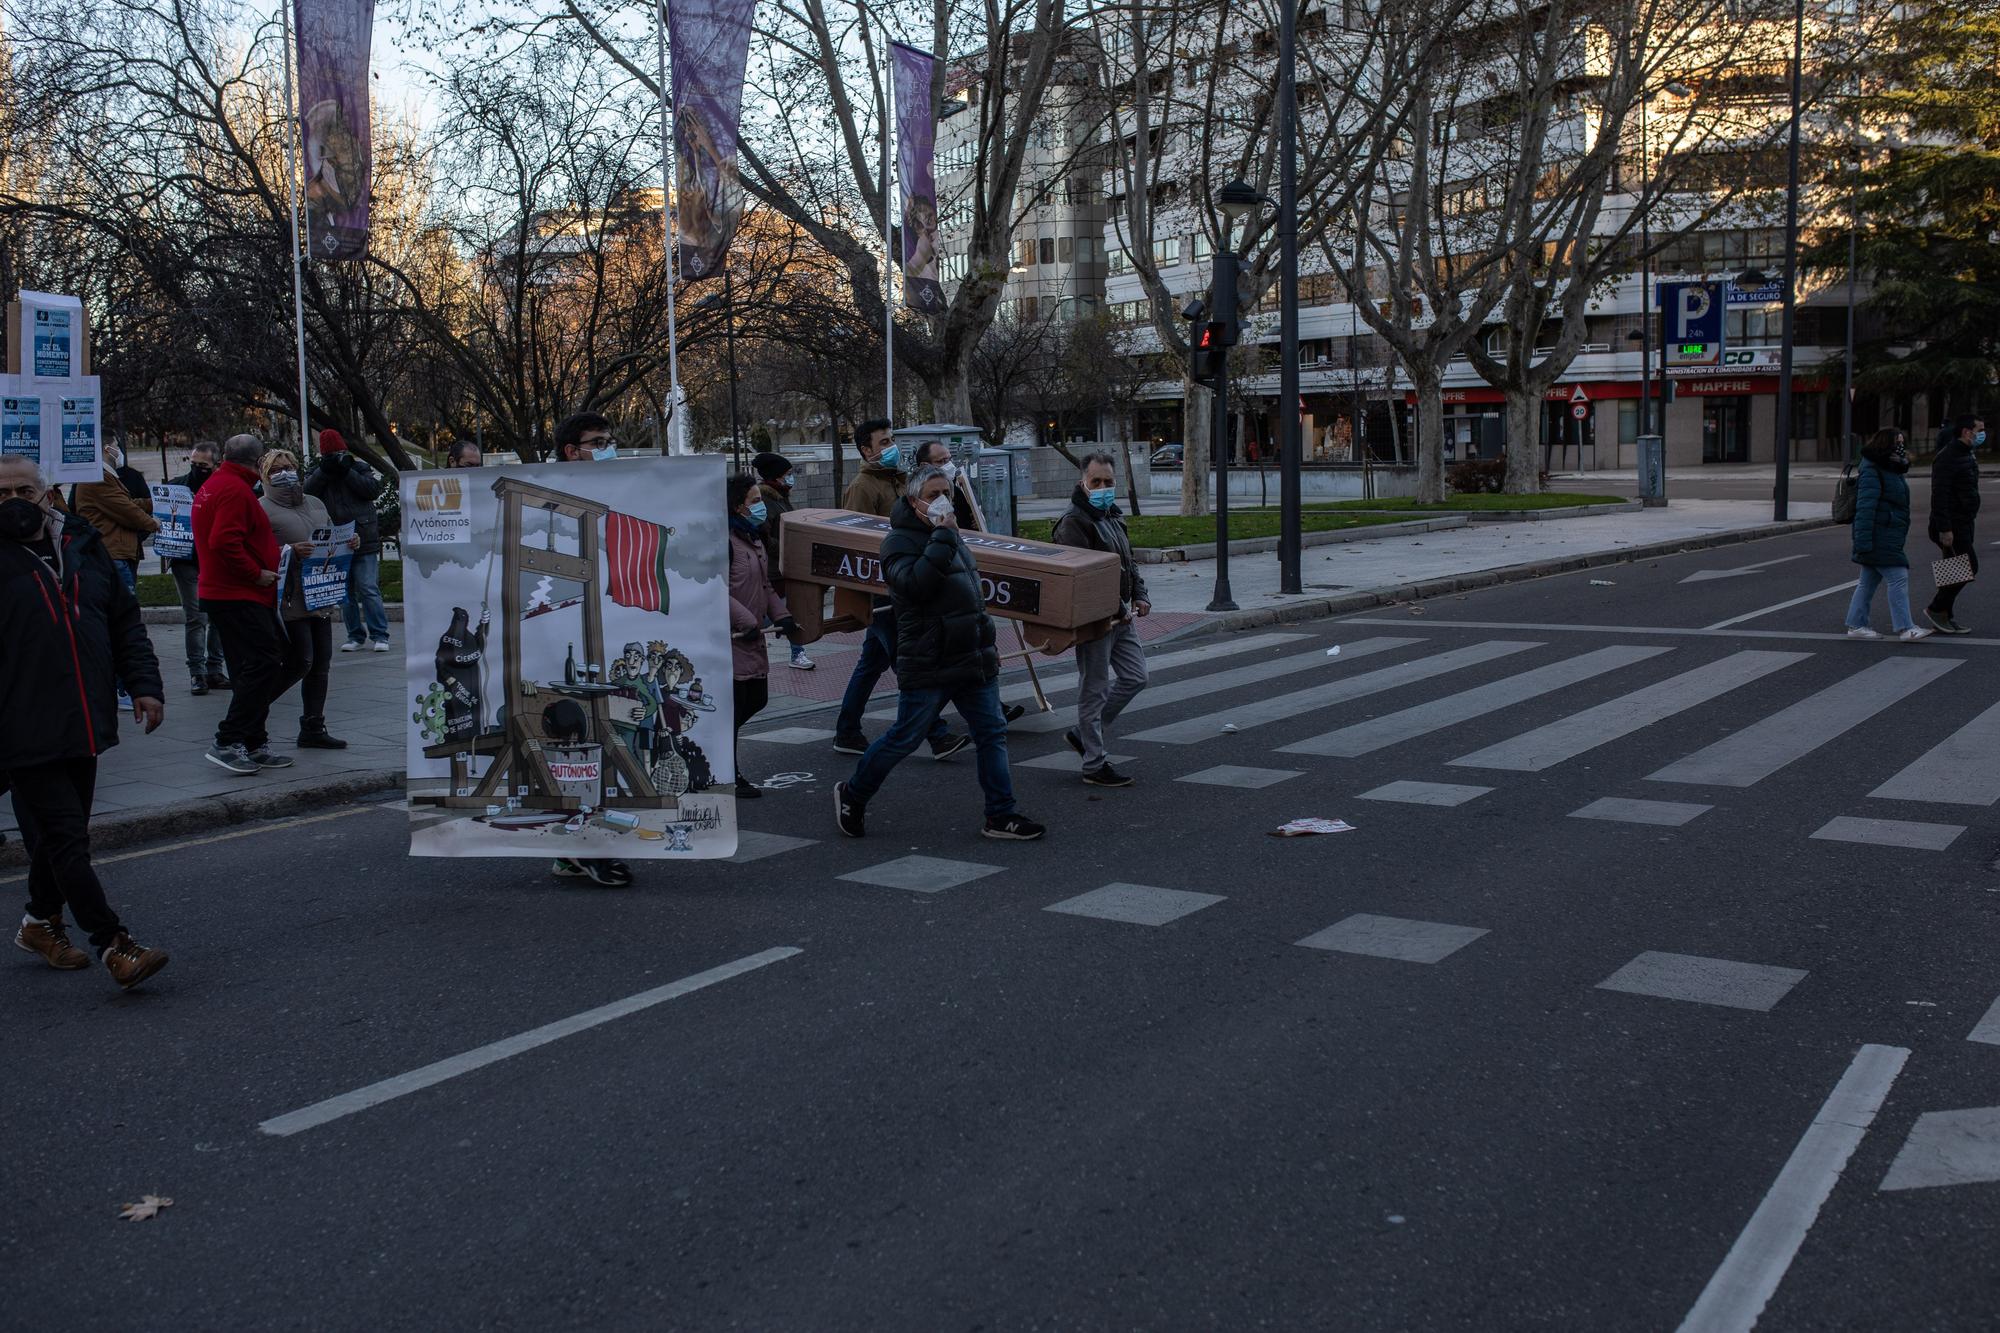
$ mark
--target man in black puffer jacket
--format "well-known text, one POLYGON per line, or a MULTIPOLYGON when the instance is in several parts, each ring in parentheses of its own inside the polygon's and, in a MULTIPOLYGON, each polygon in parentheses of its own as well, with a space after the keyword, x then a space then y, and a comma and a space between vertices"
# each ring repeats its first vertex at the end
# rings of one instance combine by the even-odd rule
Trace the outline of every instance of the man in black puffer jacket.
MULTIPOLYGON (((1982 419, 1969 415, 1960 417, 1941 440, 1933 462, 1928 533, 1944 557, 1967 556, 1974 576, 1978 571, 1975 523, 1980 504, 1978 466, 1975 451, 1985 443, 1985 426, 1982 419)), ((1938 631, 1948 634, 1963 634, 1971 631, 1955 620, 1955 602, 1965 582, 1938 587, 1925 614, 1938 631)))
POLYGON ((836 785, 836 824, 845 835, 863 837, 866 805, 895 766, 922 743, 949 702, 965 717, 977 749, 977 773, 985 798, 985 837, 1028 841, 1043 836, 1043 827, 1018 813, 1011 788, 1005 724, 998 693, 999 656, 976 565, 959 533, 946 476, 934 466, 916 470, 890 515, 891 531, 880 548, 884 575, 894 605, 897 631, 895 664, 900 692, 897 720, 889 730, 868 747, 849 780, 836 785))
POLYGON ((0 787, 9 788, 29 860, 29 903, 14 943, 62 971, 87 968, 90 958, 68 941, 61 909, 67 903, 114 979, 127 989, 160 970, 168 955, 136 944, 108 905, 91 863, 88 828, 98 755, 117 743, 116 679, 126 683, 149 733, 163 720, 162 678, 135 598, 122 582, 95 528, 78 518, 54 513, 39 469, 20 457, 0 457, 0 787))

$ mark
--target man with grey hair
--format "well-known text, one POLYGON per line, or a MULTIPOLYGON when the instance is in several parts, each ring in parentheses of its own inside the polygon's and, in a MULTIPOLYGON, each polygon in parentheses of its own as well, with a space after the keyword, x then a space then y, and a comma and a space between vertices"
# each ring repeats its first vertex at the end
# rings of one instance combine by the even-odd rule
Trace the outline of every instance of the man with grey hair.
POLYGON ((62 914, 66 904, 114 980, 127 989, 159 971, 168 955, 135 943, 109 904, 91 862, 89 827, 99 755, 118 742, 114 678, 127 683, 135 712, 150 733, 164 720, 163 686, 137 601, 120 577, 97 531, 80 517, 56 514, 46 477, 26 458, 0 456, 0 790, 9 790, 29 860, 27 909, 13 942, 60 971, 89 968, 90 956, 70 942, 62 914))
POLYGON ((1065 733, 1065 740, 1081 757, 1085 784, 1118 788, 1131 785, 1132 778, 1117 771, 1107 760, 1103 731, 1149 682, 1145 657, 1135 623, 1151 611, 1146 584, 1138 572, 1122 515, 1116 504, 1115 466, 1109 454, 1091 453, 1082 460, 1082 473, 1069 508, 1054 524, 1053 539, 1060 544, 1117 554, 1120 561, 1120 612, 1111 631, 1098 639, 1078 644, 1075 651, 1081 680, 1076 727, 1065 733))
POLYGON ((270 707, 284 686, 284 647, 277 609, 279 546, 270 521, 255 492, 264 444, 254 435, 240 434, 225 441, 222 466, 195 498, 191 516, 199 565, 198 590, 201 606, 220 635, 235 680, 232 698, 206 759, 232 773, 250 776, 266 768, 290 767, 295 760, 270 750, 266 726, 270 707))

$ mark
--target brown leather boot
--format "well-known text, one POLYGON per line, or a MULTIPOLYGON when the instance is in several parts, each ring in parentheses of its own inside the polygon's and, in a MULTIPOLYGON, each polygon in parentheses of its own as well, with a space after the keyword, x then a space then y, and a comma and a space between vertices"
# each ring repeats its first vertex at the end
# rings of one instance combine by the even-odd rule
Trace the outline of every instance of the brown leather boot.
POLYGON ((121 987, 128 990, 154 975, 168 963, 169 957, 164 951, 144 947, 136 943, 128 933, 121 931, 102 955, 103 964, 121 987))
POLYGON ((89 955, 69 942, 62 916, 60 912, 48 921, 24 921, 16 936, 16 946, 25 951, 39 954, 51 967, 61 970, 80 970, 89 967, 89 955))

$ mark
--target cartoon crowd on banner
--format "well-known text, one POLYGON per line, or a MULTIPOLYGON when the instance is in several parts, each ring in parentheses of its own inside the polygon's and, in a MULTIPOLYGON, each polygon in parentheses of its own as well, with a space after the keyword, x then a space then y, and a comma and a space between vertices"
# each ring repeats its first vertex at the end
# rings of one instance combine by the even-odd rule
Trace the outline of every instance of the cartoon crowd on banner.
MULTIPOLYGON (((727 857, 736 850, 723 460, 692 458, 483 469, 450 488, 431 485, 420 497, 430 521, 405 535, 405 592, 411 720, 407 749, 413 854, 644 858, 727 857)), ((404 481, 404 512, 417 511, 420 487, 436 478, 410 476, 404 481)))

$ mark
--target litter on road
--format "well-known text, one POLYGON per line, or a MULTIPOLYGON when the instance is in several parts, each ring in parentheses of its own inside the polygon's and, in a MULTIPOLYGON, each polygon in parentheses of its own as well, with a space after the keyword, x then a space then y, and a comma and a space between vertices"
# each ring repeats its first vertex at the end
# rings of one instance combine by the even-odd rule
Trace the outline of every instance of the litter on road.
POLYGON ((1326 650, 1326 655, 1330 657, 1339 655, 1340 647, 1336 645, 1326 650))
POLYGON ((120 1214, 122 1220, 137 1221, 149 1220, 157 1216, 161 1209, 172 1205, 172 1199, 149 1194, 142 1197, 141 1202, 134 1204, 130 1203, 123 1205, 120 1214))
POLYGON ((1591 586, 1613 587, 1617 586, 1615 581, 1596 579, 1589 580, 1591 586))
POLYGON ((1354 831, 1354 827, 1343 820, 1307 817, 1293 820, 1272 831, 1272 836, 1289 837, 1323 834, 1331 834, 1354 831))

